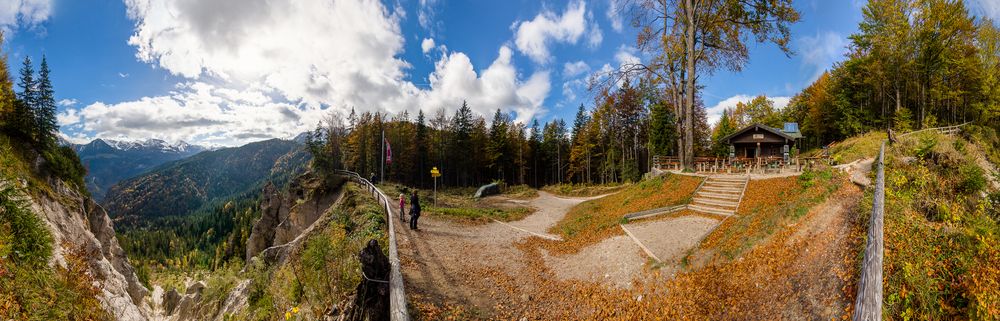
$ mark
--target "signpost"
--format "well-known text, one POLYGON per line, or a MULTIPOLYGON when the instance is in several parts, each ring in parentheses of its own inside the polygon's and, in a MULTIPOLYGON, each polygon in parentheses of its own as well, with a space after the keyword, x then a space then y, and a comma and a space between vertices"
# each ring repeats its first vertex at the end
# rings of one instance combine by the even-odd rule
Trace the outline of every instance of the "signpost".
POLYGON ((436 184, 437 178, 441 176, 441 174, 437 167, 432 167, 431 172, 430 170, 431 175, 434 179, 434 191, 433 196, 434 200, 434 204, 436 207, 436 184))

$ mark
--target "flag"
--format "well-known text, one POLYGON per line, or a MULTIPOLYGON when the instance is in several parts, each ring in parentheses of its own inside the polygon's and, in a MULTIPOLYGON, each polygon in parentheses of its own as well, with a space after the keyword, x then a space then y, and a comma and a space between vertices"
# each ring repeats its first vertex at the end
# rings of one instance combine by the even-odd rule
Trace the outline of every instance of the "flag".
POLYGON ((391 148, 391 147, 388 140, 387 139, 383 137, 386 148, 386 155, 385 159, 386 163, 391 164, 392 159, 391 148))

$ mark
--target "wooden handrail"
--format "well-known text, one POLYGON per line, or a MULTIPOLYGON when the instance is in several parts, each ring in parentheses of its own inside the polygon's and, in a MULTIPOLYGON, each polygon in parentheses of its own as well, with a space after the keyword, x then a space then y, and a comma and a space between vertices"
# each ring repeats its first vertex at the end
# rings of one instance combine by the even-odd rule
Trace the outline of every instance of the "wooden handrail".
POLYGON ((389 294, 390 298, 390 320, 395 321, 406 321, 410 320, 406 302, 403 278, 402 278, 400 262, 398 254, 397 244, 393 226, 395 221, 392 216, 391 204, 389 198, 373 184, 366 179, 354 172, 343 170, 336 170, 338 174, 346 176, 356 183, 366 188, 378 201, 385 211, 389 237, 389 260, 391 268, 389 280, 390 290, 389 294))
POLYGON ((885 192, 884 188, 884 162, 885 140, 881 145, 877 165, 877 174, 873 199, 872 213, 870 218, 862 269, 852 317, 853 320, 882 320, 882 299, 883 289, 882 280, 884 247, 883 240, 885 192))

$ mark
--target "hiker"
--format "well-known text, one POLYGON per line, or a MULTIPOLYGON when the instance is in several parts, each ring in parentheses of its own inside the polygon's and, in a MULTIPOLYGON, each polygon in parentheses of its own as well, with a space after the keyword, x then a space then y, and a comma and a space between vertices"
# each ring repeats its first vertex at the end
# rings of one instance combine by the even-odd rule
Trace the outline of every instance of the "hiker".
POLYGON ((372 172, 370 176, 369 182, 374 185, 375 183, 375 179, 376 177, 374 172, 372 172))
POLYGON ((420 206, 417 191, 413 191, 410 201, 411 205, 410 216, 411 214, 410 223, 410 229, 418 229, 417 225, 417 221, 420 215, 420 206))
POLYGON ((403 193, 400 193, 398 199, 399 199, 400 217, 401 221, 406 222, 405 217, 405 198, 403 193))

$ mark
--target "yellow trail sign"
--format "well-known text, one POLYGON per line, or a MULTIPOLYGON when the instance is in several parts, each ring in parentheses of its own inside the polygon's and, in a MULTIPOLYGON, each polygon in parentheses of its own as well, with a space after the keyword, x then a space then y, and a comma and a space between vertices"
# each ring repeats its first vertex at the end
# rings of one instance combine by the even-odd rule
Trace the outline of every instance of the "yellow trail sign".
POLYGON ((432 176, 433 177, 437 177, 441 176, 441 174, 437 168, 438 167, 433 167, 430 172, 432 176))

